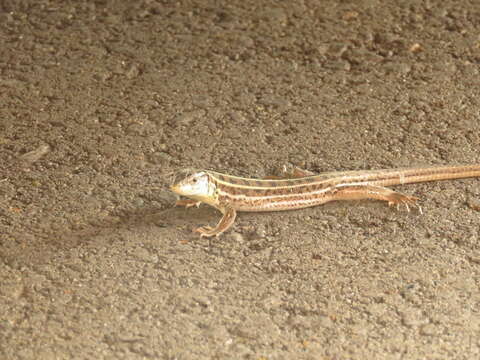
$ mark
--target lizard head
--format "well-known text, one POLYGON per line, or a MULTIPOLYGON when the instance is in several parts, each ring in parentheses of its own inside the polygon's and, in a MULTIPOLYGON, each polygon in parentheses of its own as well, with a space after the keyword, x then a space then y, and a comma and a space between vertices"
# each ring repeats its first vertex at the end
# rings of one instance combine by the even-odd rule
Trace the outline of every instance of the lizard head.
POLYGON ((171 188, 172 191, 180 195, 188 197, 192 199, 210 203, 215 191, 215 185, 210 180, 208 173, 204 171, 200 171, 192 172, 191 170, 187 170, 178 173, 171 188))

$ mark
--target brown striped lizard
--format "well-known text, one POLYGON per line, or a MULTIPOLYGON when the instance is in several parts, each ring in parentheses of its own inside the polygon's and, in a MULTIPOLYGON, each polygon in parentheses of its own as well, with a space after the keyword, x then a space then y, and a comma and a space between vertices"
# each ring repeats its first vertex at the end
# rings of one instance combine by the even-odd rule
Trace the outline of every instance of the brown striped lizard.
POLYGON ((176 204, 188 207, 199 206, 202 202, 210 205, 222 212, 223 216, 215 228, 207 226, 196 228, 201 237, 217 236, 229 229, 234 222, 237 212, 257 212, 290 210, 310 207, 337 200, 349 200, 372 199, 386 201, 390 206, 403 204, 409 209, 408 205, 415 205, 418 198, 400 193, 385 187, 387 186, 443 180, 476 177, 480 177, 480 165, 421 167, 417 168, 332 172, 315 175, 296 169, 291 178, 269 179, 252 179, 228 175, 208 170, 184 173, 182 179, 175 182, 170 189, 177 194, 190 198, 186 200, 179 200, 176 204))

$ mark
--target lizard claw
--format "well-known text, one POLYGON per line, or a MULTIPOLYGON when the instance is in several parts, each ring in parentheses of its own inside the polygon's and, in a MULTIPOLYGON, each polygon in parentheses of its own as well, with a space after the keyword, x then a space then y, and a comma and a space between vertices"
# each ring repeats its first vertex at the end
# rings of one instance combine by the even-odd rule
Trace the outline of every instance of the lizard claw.
POLYGON ((420 206, 416 203, 419 199, 419 198, 412 196, 410 196, 395 192, 395 193, 389 195, 388 205, 391 206, 396 205, 397 210, 399 210, 401 204, 405 205, 407 212, 410 212, 410 208, 409 205, 419 208, 420 213, 423 213, 420 206))
POLYGON ((187 199, 183 200, 177 200, 175 204, 175 206, 184 206, 185 208, 189 208, 195 206, 198 208, 200 206, 201 202, 202 201, 198 201, 187 199))
POLYGON ((205 226, 195 229, 195 232, 201 233, 200 234, 200 236, 201 238, 206 237, 218 236, 219 234, 215 229, 209 226, 205 226))

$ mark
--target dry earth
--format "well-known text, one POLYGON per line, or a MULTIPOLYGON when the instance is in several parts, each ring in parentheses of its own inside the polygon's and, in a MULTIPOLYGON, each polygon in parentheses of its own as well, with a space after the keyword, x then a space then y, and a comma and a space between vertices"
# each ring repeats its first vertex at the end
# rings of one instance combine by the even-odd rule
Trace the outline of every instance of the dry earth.
POLYGON ((317 171, 400 167, 429 164, 478 163, 480 158, 480 2, 475 0, 245 1, 144 0, 140 1, 4 0, 0 2, 0 353, 1 359, 469 359, 480 358, 480 180, 474 179, 403 186, 402 191, 422 198, 423 213, 391 210, 380 202, 332 203, 314 209, 272 214, 241 214, 232 231, 217 239, 199 239, 191 230, 197 226, 218 221, 219 213, 207 207, 186 210, 172 207, 175 197, 167 190, 168 173, 184 167, 208 168, 239 175, 261 177, 286 164, 317 171))

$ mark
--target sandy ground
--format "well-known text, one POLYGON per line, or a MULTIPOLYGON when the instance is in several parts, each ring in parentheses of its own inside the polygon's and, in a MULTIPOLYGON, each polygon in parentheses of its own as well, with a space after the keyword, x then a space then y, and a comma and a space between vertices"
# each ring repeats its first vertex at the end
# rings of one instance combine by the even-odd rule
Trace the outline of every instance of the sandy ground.
POLYGON ((402 186, 401 191, 420 197, 424 212, 389 209, 385 204, 373 201, 330 203, 320 207, 293 212, 240 215, 233 229, 218 239, 200 239, 191 229, 218 221, 218 212, 206 206, 187 210, 173 207, 175 197, 167 189, 167 173, 186 167, 207 168, 242 176, 262 177, 287 164, 315 171, 402 167, 414 165, 479 163, 480 147, 480 2, 471 1, 212 1, 111 1, 3 0, 0 8, 0 359, 471 359, 480 357, 480 181, 475 179, 402 186))

